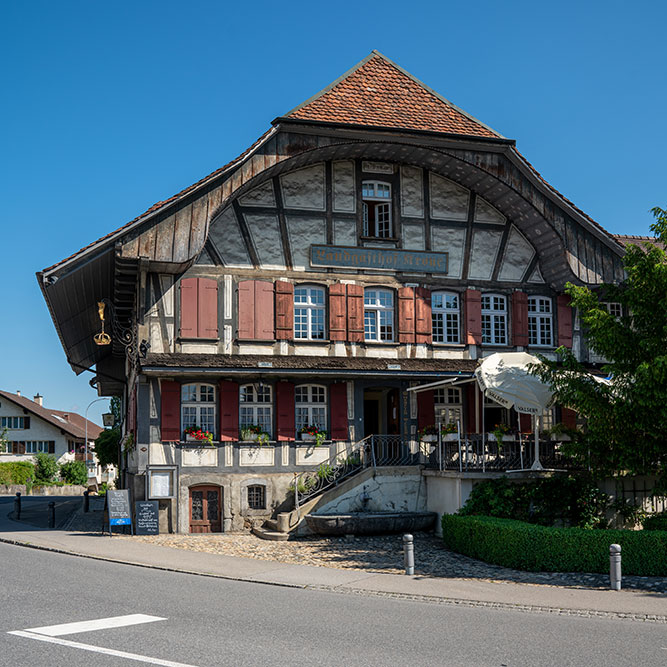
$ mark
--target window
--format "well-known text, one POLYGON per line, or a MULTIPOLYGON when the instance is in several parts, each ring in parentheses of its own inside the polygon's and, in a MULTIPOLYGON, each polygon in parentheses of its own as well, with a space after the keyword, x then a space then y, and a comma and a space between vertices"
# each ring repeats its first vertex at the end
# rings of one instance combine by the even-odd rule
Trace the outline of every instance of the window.
POLYGON ((442 425, 452 423, 460 423, 462 418, 462 393, 460 388, 456 387, 448 387, 434 390, 434 402, 436 421, 442 425))
POLYGON ((0 428, 15 429, 22 429, 29 428, 29 418, 15 416, 17 417, 0 417, 0 428))
POLYGON ((620 319, 622 315, 622 305, 617 302, 602 302, 601 304, 607 311, 611 315, 616 319, 620 319))
POLYGON ((266 509, 266 487, 263 485, 251 485, 247 487, 247 501, 249 509, 266 509))
POLYGON ((507 345, 507 310, 506 299, 504 296, 491 294, 482 296, 481 303, 482 331, 482 343, 502 345, 507 345))
POLYGON ((41 452, 48 453, 49 451, 49 441, 25 441, 25 453, 37 453, 41 452))
POLYGON ((546 346, 553 346, 553 325, 552 303, 550 298, 537 296, 528 298, 528 321, 529 345, 546 346))
POLYGON ((255 384, 244 385, 240 389, 240 428, 251 425, 257 425, 271 437, 273 432, 272 405, 272 387, 259 383, 255 384))
POLYGON ((391 185, 386 183, 371 181, 363 181, 362 186, 363 212, 363 236, 382 238, 389 238, 392 236, 391 213, 391 185))
POLYGON ((295 287, 294 292, 294 333, 295 339, 308 340, 323 340, 325 336, 325 293, 323 288, 317 287, 295 287))
POLYGON ((181 388, 182 430, 192 427, 196 427, 215 434, 216 413, 215 398, 215 386, 204 384, 185 384, 181 388))
POLYGON ((394 301, 393 292, 389 290, 371 289, 366 289, 364 296, 364 332, 366 341, 387 342, 392 342, 394 338, 394 301))
POLYGON ((445 292, 434 292, 432 295, 432 330, 434 343, 460 343, 460 328, 459 297, 457 294, 445 292))
POLYGON ((315 385, 300 385, 295 388, 295 424, 297 433, 305 426, 315 425, 321 430, 327 430, 326 387, 315 385))

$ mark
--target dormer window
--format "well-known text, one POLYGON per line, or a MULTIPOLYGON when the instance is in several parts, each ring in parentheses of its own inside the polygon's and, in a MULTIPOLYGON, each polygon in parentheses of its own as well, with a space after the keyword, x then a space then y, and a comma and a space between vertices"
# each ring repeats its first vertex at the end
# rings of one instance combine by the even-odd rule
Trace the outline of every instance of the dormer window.
POLYGON ((363 236, 379 238, 392 238, 391 206, 391 185, 387 183, 372 181, 363 181, 362 186, 363 212, 363 236))

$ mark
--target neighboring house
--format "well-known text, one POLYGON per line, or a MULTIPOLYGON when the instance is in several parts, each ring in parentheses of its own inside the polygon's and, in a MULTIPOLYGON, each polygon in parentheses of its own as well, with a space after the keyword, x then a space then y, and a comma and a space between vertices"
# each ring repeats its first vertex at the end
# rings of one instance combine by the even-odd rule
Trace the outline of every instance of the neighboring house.
MULTIPOLYGON (((509 140, 440 96, 380 54, 375 52, 311 99, 273 121, 270 129, 240 157, 116 230, 37 275, 71 366, 77 374, 94 367, 99 394, 123 396, 127 481, 136 499, 157 497, 169 530, 198 532, 242 529, 257 517, 269 515, 285 501, 296 472, 322 464, 366 436, 381 434, 399 460, 413 450, 417 430, 436 421, 461 421, 464 431, 480 433, 483 424, 516 423, 517 416, 481 397, 474 383, 409 396, 406 388, 444 378, 471 378, 479 358, 499 350, 524 350, 552 355, 559 344, 569 347, 585 362, 589 357, 563 287, 568 281, 591 286, 623 279, 623 245, 547 183, 509 140), (327 431, 327 442, 318 448, 302 440, 301 429, 310 424, 327 431), (268 434, 268 446, 242 443, 243 426, 251 424, 268 434), (196 447, 185 435, 190 425, 212 433, 213 446, 196 447), (108 303, 105 324, 99 320, 98 301, 108 303), (112 342, 101 346, 103 325, 112 342)), ((571 422, 574 415, 560 410, 552 418, 571 422)))
POLYGON ((88 441, 88 461, 95 461, 93 449, 95 440, 103 429, 89 420, 86 434, 86 419, 75 413, 51 409, 43 407, 43 397, 37 394, 32 401, 18 393, 14 394, 0 390, 0 433, 4 432, 4 438, 7 442, 6 451, 0 453, 0 461, 15 460, 32 460, 35 454, 42 452, 53 455, 60 464, 70 460, 85 460, 85 438, 87 433, 88 441))

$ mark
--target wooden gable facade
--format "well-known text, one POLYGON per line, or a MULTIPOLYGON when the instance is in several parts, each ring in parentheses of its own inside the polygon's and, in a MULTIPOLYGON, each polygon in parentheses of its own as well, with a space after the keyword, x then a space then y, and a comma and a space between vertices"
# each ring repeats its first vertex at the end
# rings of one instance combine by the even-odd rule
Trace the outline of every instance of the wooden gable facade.
MULTIPOLYGON (((89 248, 38 275, 73 369, 95 362, 101 391, 122 392, 133 415, 135 445, 127 469, 137 497, 150 496, 149 472, 175 470, 179 491, 163 501, 173 510, 170 530, 188 531, 193 513, 220 512, 222 530, 239 529, 262 508, 248 506, 247 485, 266 486, 265 514, 284 501, 293 471, 324 463, 346 443, 376 433, 415 438, 418 429, 436 420, 434 391, 408 396, 407 387, 449 376, 471 377, 478 359, 494 351, 517 349, 551 354, 558 345, 570 346, 583 361, 588 355, 563 291, 566 282, 591 285, 622 280, 622 248, 613 237, 547 184, 508 140, 439 96, 376 51, 336 82, 283 117, 242 156, 89 248), (65 324, 63 295, 78 289, 79 314, 69 319, 92 334, 99 325, 89 312, 103 296, 116 303, 121 323, 134 333, 133 345, 105 352, 87 346, 65 324), (111 276, 97 286, 72 288, 78 261, 93 253, 111 276), (301 445, 300 428, 314 422, 328 434, 326 448, 301 445), (194 425, 212 434, 213 447, 188 447, 185 427, 194 425), (244 447, 244 427, 252 424, 269 434, 269 447, 244 447), (221 489, 217 498, 205 496, 211 484, 221 489)), ((481 430, 480 400, 470 384, 460 390, 455 409, 469 432, 481 430)))

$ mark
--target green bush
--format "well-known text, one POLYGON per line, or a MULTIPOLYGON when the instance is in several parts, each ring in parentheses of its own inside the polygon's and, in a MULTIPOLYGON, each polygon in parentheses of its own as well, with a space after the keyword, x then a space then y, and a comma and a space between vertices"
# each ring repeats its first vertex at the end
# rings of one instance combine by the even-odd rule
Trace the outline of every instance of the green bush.
POLYGON ((0 463, 0 485, 25 484, 29 478, 34 480, 35 474, 35 469, 33 463, 26 461, 12 461, 0 463))
POLYGON ((659 530, 662 531, 667 531, 667 512, 661 512, 663 513, 654 514, 647 516, 643 521, 643 526, 644 530, 653 531, 659 530))
POLYGON ((44 452, 39 452, 34 456, 35 464, 35 476, 34 480, 35 484, 54 481, 59 471, 59 465, 54 457, 44 452))
POLYGON ((516 519, 548 526, 556 524, 563 524, 589 528, 602 526, 605 520, 605 511, 609 504, 609 497, 585 477, 565 476, 558 476, 526 482, 512 482, 506 477, 484 481, 475 485, 467 501, 459 513, 463 515, 479 515, 516 519))
POLYGON ((74 460, 76 461, 68 461, 60 466, 60 473, 63 480, 69 484, 87 485, 88 474, 86 465, 84 461, 74 460))
POLYGON ((591 530, 573 527, 569 528, 547 527, 509 519, 479 516, 444 515, 442 519, 443 539, 446 546, 453 551, 490 563, 521 570, 555 572, 586 572, 609 573, 609 547, 613 542, 622 546, 622 565, 624 574, 643 576, 667 576, 667 531, 591 530))

